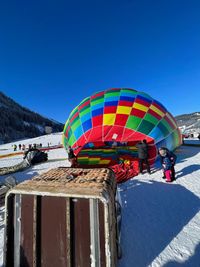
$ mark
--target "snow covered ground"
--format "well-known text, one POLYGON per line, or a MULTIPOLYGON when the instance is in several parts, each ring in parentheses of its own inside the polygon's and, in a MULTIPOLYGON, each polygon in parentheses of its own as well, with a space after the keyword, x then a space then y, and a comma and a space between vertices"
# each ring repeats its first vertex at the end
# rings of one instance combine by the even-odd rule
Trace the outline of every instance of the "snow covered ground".
MULTIPOLYGON (((159 164, 153 168, 153 173, 150 175, 146 174, 138 176, 118 186, 122 202, 122 236, 121 238, 123 255, 117 267, 145 267, 149 266, 154 267, 175 267, 182 266, 200 267, 200 147, 182 146, 176 152, 178 158, 176 166, 177 180, 171 184, 167 183, 161 178, 162 174, 159 168, 159 164)), ((34 166, 22 172, 15 173, 14 175, 19 182, 56 167, 61 166, 69 166, 65 149, 61 148, 48 151, 49 160, 45 163, 34 166)), ((58 145, 61 141, 61 133, 58 133, 19 142, 17 143, 42 143, 45 147, 49 142, 52 145, 58 145)), ((0 207, 0 266, 3 266, 4 207, 0 207)), ((23 155, 17 155, 13 157, 0 158, 0 167, 13 165, 21 161, 23 155)), ((13 153, 12 144, 0 145, 0 156, 4 154, 13 153)), ((200 140, 187 140, 186 143, 196 142, 200 144, 200 140)), ((6 176, 0 176, 1 181, 6 176)))

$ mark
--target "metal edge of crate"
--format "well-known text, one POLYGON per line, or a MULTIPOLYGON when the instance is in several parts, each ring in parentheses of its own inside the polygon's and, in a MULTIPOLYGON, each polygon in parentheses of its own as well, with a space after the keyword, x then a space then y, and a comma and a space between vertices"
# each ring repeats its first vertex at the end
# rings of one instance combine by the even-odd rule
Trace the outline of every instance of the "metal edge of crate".
MULTIPOLYGON (((112 258, 112 254, 111 247, 112 247, 110 234, 109 223, 109 206, 108 208, 109 200, 109 194, 105 191, 103 191, 101 195, 84 195, 78 194, 58 193, 55 192, 53 193, 46 191, 41 192, 39 191, 29 191, 17 189, 13 188, 7 192, 5 199, 5 220, 4 241, 4 251, 3 260, 4 266, 6 266, 6 262, 7 244, 8 240, 7 239, 8 221, 7 216, 8 218, 8 200, 11 195, 19 194, 28 195, 50 196, 76 198, 97 199, 99 199, 103 204, 105 208, 104 209, 104 216, 105 238, 105 247, 106 263, 106 267, 111 267, 115 266, 114 260, 112 258)), ((100 265, 94 263, 92 260, 93 257, 91 255, 91 266, 99 267, 100 265)), ((20 199, 17 200, 20 201, 20 199)), ((17 254, 16 255, 18 258, 17 254)))

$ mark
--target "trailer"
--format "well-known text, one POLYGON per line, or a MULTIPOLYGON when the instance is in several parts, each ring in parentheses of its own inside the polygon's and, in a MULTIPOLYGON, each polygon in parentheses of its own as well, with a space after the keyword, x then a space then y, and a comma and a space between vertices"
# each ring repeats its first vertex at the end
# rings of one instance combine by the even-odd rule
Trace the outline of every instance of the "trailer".
POLYGON ((116 183, 113 171, 107 168, 85 169, 60 167, 34 177, 32 180, 25 181, 17 185, 6 194, 6 212, 4 252, 4 267, 90 267, 112 267, 116 266, 118 256, 120 256, 119 235, 119 230, 120 206, 117 197, 116 183))

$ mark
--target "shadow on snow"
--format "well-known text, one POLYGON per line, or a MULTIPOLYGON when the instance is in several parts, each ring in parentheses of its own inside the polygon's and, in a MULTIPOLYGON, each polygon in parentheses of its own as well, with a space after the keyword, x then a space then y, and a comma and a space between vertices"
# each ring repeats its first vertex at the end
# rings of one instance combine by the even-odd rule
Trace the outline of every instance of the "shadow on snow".
POLYGON ((199 164, 192 164, 194 165, 187 166, 182 169, 181 170, 176 172, 176 179, 177 179, 181 177, 185 176, 189 174, 193 174, 192 173, 200 170, 200 168, 199 164))
MULTIPOLYGON (((183 228, 195 215, 199 211, 200 203, 200 199, 181 185, 173 184, 168 184, 152 181, 142 182, 135 179, 118 186, 121 191, 122 205, 122 245, 123 257, 119 262, 118 267, 131 267, 129 266, 145 267, 149 266, 153 261, 163 250, 178 234, 183 228)), ((198 256, 194 256, 200 258, 200 253, 198 249, 198 256)))
POLYGON ((196 246, 195 250, 194 255, 187 260, 188 261, 183 262, 171 261, 166 263, 163 267, 199 267, 200 263, 200 243, 196 246))

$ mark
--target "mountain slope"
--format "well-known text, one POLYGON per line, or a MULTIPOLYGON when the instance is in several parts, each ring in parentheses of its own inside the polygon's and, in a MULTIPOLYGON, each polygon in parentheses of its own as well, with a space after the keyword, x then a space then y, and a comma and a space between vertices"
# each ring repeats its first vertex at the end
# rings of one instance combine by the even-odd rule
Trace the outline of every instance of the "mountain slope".
POLYGON ((52 132, 59 132, 63 130, 64 125, 61 123, 43 117, 37 113, 31 111, 27 108, 23 107, 1 92, 0 93, 0 117, 1 115, 0 124, 0 143, 5 143, 16 140, 26 138, 36 137, 45 134, 45 127, 47 126, 52 128, 52 132))
POLYGON ((182 132, 187 133, 199 133, 200 131, 200 112, 194 112, 196 113, 186 114, 180 115, 175 117, 177 124, 182 131, 182 132))

